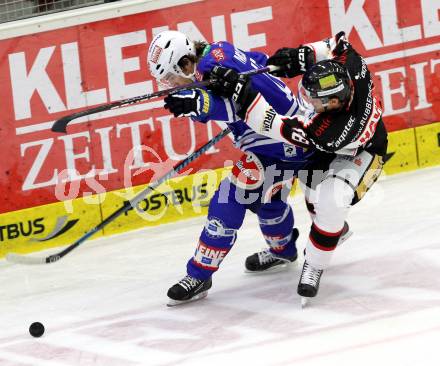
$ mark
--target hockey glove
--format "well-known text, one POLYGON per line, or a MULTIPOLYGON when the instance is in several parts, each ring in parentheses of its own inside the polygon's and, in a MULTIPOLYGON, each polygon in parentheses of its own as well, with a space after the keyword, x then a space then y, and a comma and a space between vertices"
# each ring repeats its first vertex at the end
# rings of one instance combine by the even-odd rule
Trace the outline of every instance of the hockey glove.
POLYGON ((252 87, 250 77, 245 75, 238 74, 235 70, 226 68, 221 66, 215 66, 210 74, 211 85, 210 89, 215 93, 223 97, 233 99, 237 104, 238 110, 237 115, 243 119, 247 109, 258 94, 252 87))
POLYGON ((164 98, 165 103, 164 108, 170 111, 176 117, 188 116, 197 119, 204 119, 209 115, 211 108, 211 99, 207 91, 200 89, 192 89, 190 90, 182 90, 176 93, 171 94, 164 98))
POLYGON ((240 75, 234 70, 221 66, 214 66, 210 73, 209 72, 208 79, 210 80, 210 84, 207 88, 215 94, 219 96, 227 98, 231 98, 234 92, 236 84, 240 75))
POLYGON ((275 76, 280 77, 285 77, 292 78, 299 75, 304 74, 309 67, 314 64, 314 56, 312 50, 308 47, 300 47, 296 48, 282 48, 276 51, 276 53, 269 58, 266 63, 267 66, 270 65, 278 66, 279 68, 271 73, 275 76))

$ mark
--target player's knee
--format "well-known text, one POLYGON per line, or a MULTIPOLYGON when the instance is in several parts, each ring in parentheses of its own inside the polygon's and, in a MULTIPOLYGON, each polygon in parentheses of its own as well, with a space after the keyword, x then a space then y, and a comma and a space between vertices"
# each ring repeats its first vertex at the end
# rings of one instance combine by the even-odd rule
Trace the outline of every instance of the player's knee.
POLYGON ((341 208, 345 208, 349 207, 354 195, 354 191, 352 186, 343 180, 338 178, 329 178, 323 181, 319 189, 318 196, 315 205, 315 209, 322 210, 332 210, 341 208))
POLYGON ((331 232, 336 231, 343 227, 344 222, 348 212, 349 207, 354 195, 354 192, 350 185, 339 179, 327 179, 322 183, 314 206, 315 214, 316 214, 315 219, 318 225, 323 229, 331 232))
POLYGON ((280 215, 280 213, 284 213, 285 210, 289 210, 290 206, 286 203, 280 200, 274 200, 274 201, 260 205, 260 206, 257 212, 256 212, 259 216, 271 218, 276 217, 280 215))

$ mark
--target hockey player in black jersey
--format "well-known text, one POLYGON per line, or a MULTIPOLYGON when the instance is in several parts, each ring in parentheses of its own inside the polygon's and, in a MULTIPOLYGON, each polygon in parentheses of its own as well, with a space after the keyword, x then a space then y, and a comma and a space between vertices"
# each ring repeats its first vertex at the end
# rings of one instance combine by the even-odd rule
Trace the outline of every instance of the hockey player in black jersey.
POLYGON ((384 156, 386 148, 387 134, 381 117, 382 113, 381 104, 374 92, 374 86, 371 76, 364 59, 357 53, 346 39, 344 33, 340 32, 332 39, 301 46, 297 49, 280 49, 268 60, 268 64, 277 65, 280 69, 274 72, 277 76, 285 76, 292 77, 304 74, 298 86, 298 101, 302 108, 296 118, 286 119, 282 133, 284 138, 290 139, 293 131, 297 127, 306 132, 308 140, 319 150, 353 156, 360 150, 364 150, 384 156), (300 66, 296 66, 295 58, 302 54, 304 59, 305 73, 300 66))
MULTIPOLYGON (((297 292, 304 297, 316 297, 323 270, 327 268, 337 243, 347 229, 346 219, 350 206, 359 201, 380 175, 387 146, 387 134, 382 118, 382 109, 381 104, 374 92, 374 85, 370 73, 364 60, 353 48, 346 38, 344 33, 340 32, 334 37, 318 42, 302 45, 297 48, 281 48, 266 63, 280 67, 273 75, 280 77, 294 77, 302 74, 297 95, 299 107, 294 116, 289 117, 275 114, 273 108, 266 102, 267 96, 259 94, 252 90, 250 82, 244 77, 239 77, 234 90, 233 98, 241 107, 240 111, 251 128, 260 133, 281 141, 308 148, 314 148, 322 152, 309 166, 309 171, 300 178, 306 197, 306 202, 313 220, 306 248, 305 260, 297 292)), ((224 70, 218 70, 219 78, 226 74, 224 70)))

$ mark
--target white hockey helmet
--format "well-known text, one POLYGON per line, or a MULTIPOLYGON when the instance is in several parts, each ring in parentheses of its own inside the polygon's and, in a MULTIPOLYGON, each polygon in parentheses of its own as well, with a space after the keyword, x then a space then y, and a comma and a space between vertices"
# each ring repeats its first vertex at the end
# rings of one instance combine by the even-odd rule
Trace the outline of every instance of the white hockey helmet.
POLYGON ((178 63, 183 56, 191 55, 195 56, 195 50, 194 43, 183 33, 176 31, 163 31, 154 37, 150 45, 147 58, 150 72, 153 77, 162 84, 167 84, 166 82, 170 76, 175 75, 186 77, 190 77, 194 75, 185 75, 180 67, 178 63))

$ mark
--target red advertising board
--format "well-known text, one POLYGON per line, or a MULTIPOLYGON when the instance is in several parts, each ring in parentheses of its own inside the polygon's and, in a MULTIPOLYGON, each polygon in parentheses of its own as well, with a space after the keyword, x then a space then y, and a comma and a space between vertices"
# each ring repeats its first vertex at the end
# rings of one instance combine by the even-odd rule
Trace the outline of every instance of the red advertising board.
MULTIPOLYGON (((322 39, 344 29, 356 49, 365 56, 375 76, 376 86, 382 98, 385 110, 384 119, 390 131, 426 124, 440 120, 439 92, 440 88, 440 37, 439 2, 430 0, 348 1, 339 0, 293 1, 267 0, 223 1, 207 0, 145 13, 141 13, 22 36, 0 41, 0 83, 1 122, 0 137, 2 154, 0 175, 1 213, 58 201, 55 191, 57 183, 65 183, 65 196, 112 190, 124 187, 124 165, 135 186, 149 181, 148 171, 137 175, 135 171, 148 168, 148 162, 168 159, 179 160, 213 136, 220 128, 216 123, 195 126, 187 119, 172 118, 161 106, 161 100, 153 100, 78 120, 70 126, 67 135, 57 135, 50 131, 51 124, 59 117, 104 103, 157 91, 157 86, 148 73, 146 58, 148 46, 154 34, 168 28, 181 30, 192 38, 210 41, 228 40, 244 50, 256 50, 271 53, 283 46, 293 46, 322 39), (131 149, 133 160, 124 162, 131 149), (148 146, 148 151, 140 152, 140 145, 148 146)), ((228 159, 233 161, 239 154, 228 137, 192 165, 193 169, 222 167, 228 159)))

